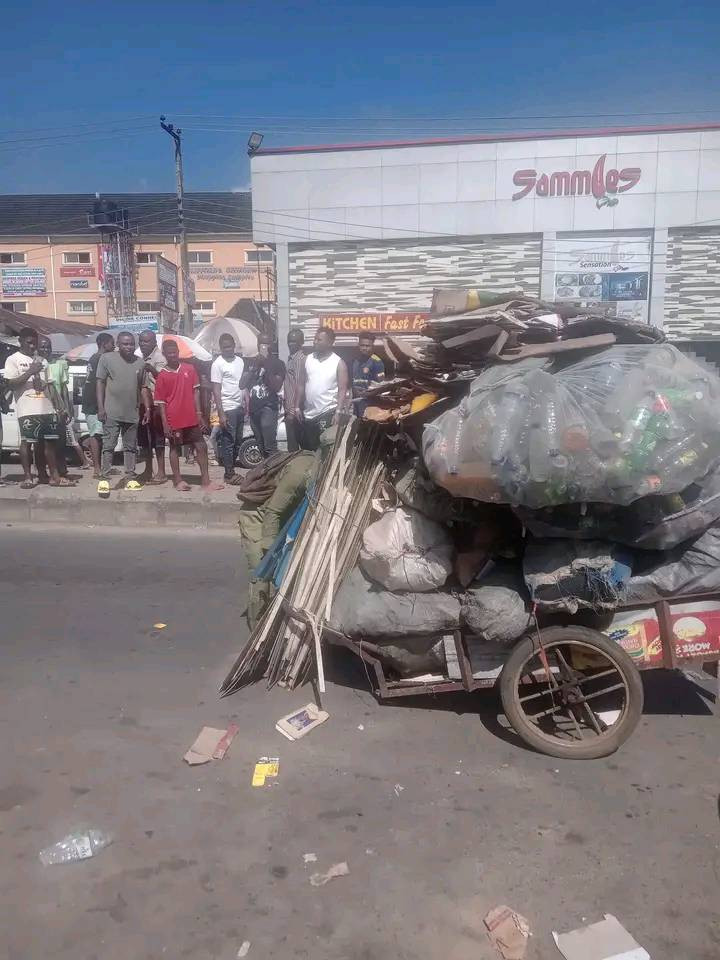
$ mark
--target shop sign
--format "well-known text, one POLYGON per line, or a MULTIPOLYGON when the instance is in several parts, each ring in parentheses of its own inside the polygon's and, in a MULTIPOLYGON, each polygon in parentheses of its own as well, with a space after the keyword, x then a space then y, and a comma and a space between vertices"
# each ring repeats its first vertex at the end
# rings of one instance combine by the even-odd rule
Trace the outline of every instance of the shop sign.
POLYGON ((596 207, 615 206, 619 201, 617 194, 624 193, 636 186, 641 177, 641 169, 636 167, 605 170, 607 155, 603 154, 596 162, 592 170, 561 171, 550 173, 539 173, 534 169, 517 170, 513 176, 513 185, 522 188, 512 195, 512 201, 521 200, 532 192, 541 197, 570 196, 593 196, 596 200, 596 207))
POLYGON ((139 313, 122 317, 116 317, 111 319, 108 325, 108 329, 133 333, 137 333, 147 330, 151 330, 155 332, 159 332, 159 314, 155 312, 150 313, 139 313))
POLYGON ((89 281, 86 279, 75 279, 70 281, 70 289, 88 289, 89 285, 89 281))
POLYGON ((579 306, 599 308, 607 315, 647 323, 651 245, 650 237, 629 234, 610 237, 584 237, 558 238, 554 241, 555 257, 554 296, 555 301, 572 303, 579 306))
POLYGON ((41 267, 4 267, 1 272, 2 290, 3 295, 7 297, 22 297, 47 296, 46 270, 41 267))
POLYGON ((378 334, 405 335, 419 335, 429 317, 429 312, 369 312, 346 314, 321 314, 319 318, 321 326, 326 326, 338 333, 349 334, 369 333, 378 334))
POLYGON ((59 273, 61 277, 95 277, 95 267, 91 265, 89 266, 66 266, 60 267, 59 273))
POLYGON ((178 312, 178 298, 177 269, 176 265, 162 256, 158 256, 156 262, 157 272, 158 300, 161 305, 172 311, 178 312))

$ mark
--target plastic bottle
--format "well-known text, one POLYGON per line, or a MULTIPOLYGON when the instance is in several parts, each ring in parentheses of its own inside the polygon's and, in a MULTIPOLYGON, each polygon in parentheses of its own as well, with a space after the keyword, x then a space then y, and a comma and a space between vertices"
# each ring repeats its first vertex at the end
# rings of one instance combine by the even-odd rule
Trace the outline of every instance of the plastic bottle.
POLYGON ((658 461, 658 472, 668 472, 672 480, 682 475, 690 468, 697 465, 701 458, 705 457, 709 446, 692 434, 691 435, 668 446, 658 461))
POLYGON ((640 438, 645 432, 653 416, 653 407, 654 399, 652 395, 646 394, 633 410, 626 422, 622 434, 622 444, 627 448, 631 448, 640 438))
POLYGON ((663 439, 674 439, 682 436, 687 431, 682 420, 674 409, 672 403, 667 395, 662 393, 657 393, 655 399, 653 409, 656 419, 656 431, 659 437, 663 439))
POLYGON ((491 436, 490 449, 491 460, 493 464, 501 464, 510 454, 517 435, 517 426, 521 424, 526 415, 529 400, 527 387, 521 383, 515 383, 507 386, 498 405, 497 412, 496 424, 491 436))
POLYGON ((112 837, 103 831, 94 829, 89 829, 68 835, 58 842, 40 851, 39 857, 43 865, 61 864, 73 862, 93 857, 95 853, 112 843, 112 837))

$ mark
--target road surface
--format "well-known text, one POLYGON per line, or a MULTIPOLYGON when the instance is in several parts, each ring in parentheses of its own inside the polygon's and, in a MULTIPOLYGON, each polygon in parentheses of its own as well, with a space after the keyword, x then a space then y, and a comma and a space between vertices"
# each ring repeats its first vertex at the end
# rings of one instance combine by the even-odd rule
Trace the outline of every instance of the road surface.
POLYGON ((564 762, 531 753, 498 723, 498 702, 491 693, 379 706, 368 692, 364 670, 343 651, 329 658, 328 723, 292 744, 273 730, 276 719, 310 699, 309 693, 255 688, 220 702, 215 692, 244 636, 244 562, 234 535, 34 527, 2 527, 3 668, 0 674, 0 717, 3 751, 0 781, 2 956, 12 960, 148 960, 189 957, 195 960, 232 960, 247 940, 250 960, 438 960, 487 960, 497 956, 483 933, 482 917, 503 902, 527 916, 533 929, 527 960, 558 960, 550 930, 569 930, 613 912, 657 960, 715 960, 720 953, 718 774, 718 720, 683 679, 657 674, 648 683, 646 716, 634 737, 615 757, 595 762, 564 762), (115 842, 92 859, 68 866, 42 867, 37 852, 77 826, 111 831, 115 842), (242 728, 225 761, 190 768, 181 759, 203 725, 224 727, 233 721, 242 728), (254 762, 262 755, 280 756, 279 780, 262 789, 249 786, 254 762), (351 874, 316 889, 308 876, 346 860, 351 874))

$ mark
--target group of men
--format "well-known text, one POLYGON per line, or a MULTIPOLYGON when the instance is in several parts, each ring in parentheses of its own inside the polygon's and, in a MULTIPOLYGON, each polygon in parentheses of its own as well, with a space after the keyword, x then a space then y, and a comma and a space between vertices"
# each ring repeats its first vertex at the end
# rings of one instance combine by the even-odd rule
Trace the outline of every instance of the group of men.
MULTIPOLYGON (((272 339, 260 336, 257 356, 246 360, 236 354, 236 340, 228 333, 219 339, 220 354, 211 365, 209 385, 193 364, 180 361, 178 342, 166 336, 160 349, 154 331, 140 333, 137 350, 134 334, 101 332, 96 338, 97 352, 90 358, 81 398, 89 437, 89 450, 100 496, 109 496, 115 448, 121 439, 125 474, 118 486, 139 491, 143 483, 162 484, 170 480, 179 491, 190 490, 180 471, 180 450, 192 447, 199 468, 202 488, 209 492, 223 487, 210 481, 205 435, 210 434, 209 415, 213 403, 218 422, 211 434, 227 483, 238 483, 235 468, 247 416, 263 459, 277 452, 277 427, 282 403, 289 451, 318 449, 321 433, 342 413, 364 414, 369 386, 383 381, 385 372, 371 335, 360 335, 352 372, 334 349, 334 331, 321 326, 316 333, 312 352, 305 355, 303 331, 291 328, 287 338, 289 353, 287 365, 274 355, 272 339), (136 477, 137 444, 146 449, 145 472, 136 477), (169 446, 170 479, 165 468, 165 445, 169 446)), ((22 488, 33 487, 33 460, 39 477, 56 486, 70 486, 63 452, 67 443, 75 446, 85 467, 85 458, 73 430, 74 411, 68 389, 68 361, 50 361, 50 342, 28 327, 19 334, 19 350, 8 357, 5 368, 6 386, 13 390, 21 438, 22 488)))

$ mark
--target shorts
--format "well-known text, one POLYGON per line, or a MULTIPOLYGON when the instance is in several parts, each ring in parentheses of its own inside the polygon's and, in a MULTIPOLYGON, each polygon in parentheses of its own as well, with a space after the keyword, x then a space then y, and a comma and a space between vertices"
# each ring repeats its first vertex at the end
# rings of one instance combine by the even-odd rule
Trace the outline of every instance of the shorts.
POLYGON ((103 423, 98 418, 97 414, 87 413, 85 416, 87 429, 89 436, 102 437, 103 435, 103 423))
POLYGON ((18 417, 18 422, 21 440, 31 444, 44 440, 58 440, 60 436, 60 426, 58 417, 56 413, 18 417))
POLYGON ((200 425, 193 426, 182 428, 177 432, 180 436, 180 440, 175 440, 175 433, 170 441, 170 447, 180 447, 187 444, 191 444, 199 442, 203 440, 203 435, 200 425))

